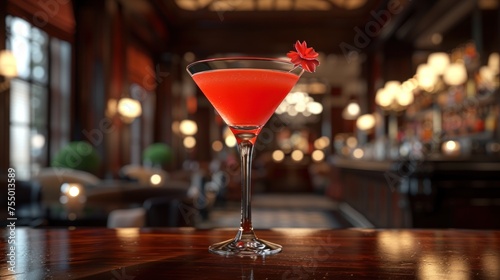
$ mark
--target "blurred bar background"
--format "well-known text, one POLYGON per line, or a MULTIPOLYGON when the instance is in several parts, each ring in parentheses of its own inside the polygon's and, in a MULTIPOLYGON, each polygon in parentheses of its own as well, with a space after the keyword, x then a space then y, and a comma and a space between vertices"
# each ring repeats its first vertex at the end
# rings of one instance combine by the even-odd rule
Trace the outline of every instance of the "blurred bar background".
MULTIPOLYGON (((7 204, 7 180, 14 171, 18 225, 37 227, 75 226, 140 227, 166 226, 231 227, 238 226, 240 193, 239 168, 235 139, 184 69, 188 63, 204 58, 233 55, 284 57, 298 39, 320 52, 318 72, 304 74, 258 137, 252 176, 255 228, 286 227, 344 228, 349 227, 400 228, 500 228, 500 97, 499 93, 500 9, 497 0, 349 0, 36 0, 17 1, 9 0, 0 2, 0 180, 6 187, 0 194, 1 202, 7 204)), ((2 223, 6 222, 7 212, 1 211, 2 223)))

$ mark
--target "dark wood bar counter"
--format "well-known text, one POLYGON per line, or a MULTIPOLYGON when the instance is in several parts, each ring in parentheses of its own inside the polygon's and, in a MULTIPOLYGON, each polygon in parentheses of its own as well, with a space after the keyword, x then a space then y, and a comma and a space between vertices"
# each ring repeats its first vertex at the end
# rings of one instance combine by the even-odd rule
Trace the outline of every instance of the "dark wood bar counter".
POLYGON ((209 253, 207 249, 209 244, 232 237, 236 229, 198 230, 188 228, 158 229, 107 229, 103 228, 87 229, 41 229, 19 228, 12 232, 7 228, 1 232, 2 240, 0 270, 0 279, 126 279, 130 280, 147 279, 441 279, 500 279, 500 231, 454 230, 391 230, 353 229, 339 230, 291 229, 257 230, 258 236, 281 244, 284 248, 280 254, 257 259, 243 258, 227 258, 209 253))
POLYGON ((410 160, 380 161, 358 160, 336 157, 333 166, 339 185, 335 199, 347 203, 369 220, 377 228, 451 228, 486 229, 500 229, 500 161, 496 158, 459 159, 439 158, 423 160, 410 160))

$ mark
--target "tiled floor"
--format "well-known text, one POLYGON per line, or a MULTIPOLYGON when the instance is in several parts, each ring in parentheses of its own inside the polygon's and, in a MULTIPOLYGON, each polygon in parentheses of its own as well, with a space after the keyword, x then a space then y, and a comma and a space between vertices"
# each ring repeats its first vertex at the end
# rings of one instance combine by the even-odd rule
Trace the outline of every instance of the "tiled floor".
MULTIPOLYGON (((252 197, 252 218, 254 229, 279 228, 344 228, 351 226, 342 216, 337 208, 337 203, 326 197, 313 194, 259 194, 252 197)), ((200 224, 200 227, 207 228, 238 228, 240 219, 240 208, 239 203, 229 203, 224 207, 218 207, 211 211, 209 216, 209 220, 200 224)))

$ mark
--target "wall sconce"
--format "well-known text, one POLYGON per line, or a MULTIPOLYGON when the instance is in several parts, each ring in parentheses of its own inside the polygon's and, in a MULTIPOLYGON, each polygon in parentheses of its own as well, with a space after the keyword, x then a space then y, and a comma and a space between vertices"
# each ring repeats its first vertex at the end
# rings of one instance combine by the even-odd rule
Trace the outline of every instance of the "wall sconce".
POLYGON ((4 79, 5 80, 0 82, 0 91, 7 90, 5 89, 9 88, 10 82, 11 79, 17 76, 17 67, 16 60, 12 52, 8 50, 3 50, 1 51, 0 52, 0 74, 4 79))
POLYGON ((122 98, 118 101, 117 110, 120 115, 126 120, 131 123, 135 118, 139 117, 142 113, 142 108, 140 102, 134 99, 126 97, 122 98))
POLYGON ((187 136, 191 136, 196 134, 198 129, 196 122, 191 120, 185 119, 187 120, 182 120, 179 125, 179 129, 182 134, 187 136))

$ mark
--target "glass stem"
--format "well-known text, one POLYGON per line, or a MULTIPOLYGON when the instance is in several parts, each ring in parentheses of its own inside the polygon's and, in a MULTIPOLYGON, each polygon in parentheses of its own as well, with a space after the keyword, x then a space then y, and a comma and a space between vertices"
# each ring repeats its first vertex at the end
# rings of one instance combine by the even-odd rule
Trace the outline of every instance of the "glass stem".
POLYGON ((241 217, 240 230, 242 234, 246 234, 253 233, 253 229, 251 217, 251 180, 252 158, 254 147, 253 143, 247 140, 244 140, 239 143, 241 164, 241 191, 242 189, 241 198, 241 217))

